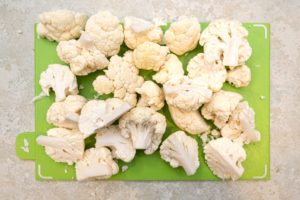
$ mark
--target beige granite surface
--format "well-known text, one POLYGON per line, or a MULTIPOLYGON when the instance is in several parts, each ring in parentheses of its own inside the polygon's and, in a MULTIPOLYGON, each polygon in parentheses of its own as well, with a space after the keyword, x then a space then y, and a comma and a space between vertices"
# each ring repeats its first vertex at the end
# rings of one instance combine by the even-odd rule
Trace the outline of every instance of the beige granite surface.
POLYGON ((111 0, 86 1, 66 0, 53 1, 31 0, 0 0, 0 196, 0 200, 21 199, 49 199, 53 200, 62 199, 216 199, 286 199, 300 199, 300 92, 300 0, 250 0, 227 1, 221 0, 213 1, 209 0, 199 1, 175 0, 143 0, 139 1, 111 0), (34 130, 34 105, 29 103, 34 94, 33 75, 34 71, 33 46, 33 25, 37 20, 37 15, 45 10, 66 8, 85 12, 91 14, 100 9, 108 9, 120 17, 131 15, 147 18, 151 18, 160 16, 172 18, 183 14, 196 16, 202 21, 207 21, 221 17, 234 18, 241 21, 258 22, 270 22, 272 31, 271 38, 271 181, 207 182, 140 182, 102 181, 81 183, 75 182, 37 182, 34 177, 34 162, 19 160, 15 155, 14 143, 16 134, 20 132, 34 130))

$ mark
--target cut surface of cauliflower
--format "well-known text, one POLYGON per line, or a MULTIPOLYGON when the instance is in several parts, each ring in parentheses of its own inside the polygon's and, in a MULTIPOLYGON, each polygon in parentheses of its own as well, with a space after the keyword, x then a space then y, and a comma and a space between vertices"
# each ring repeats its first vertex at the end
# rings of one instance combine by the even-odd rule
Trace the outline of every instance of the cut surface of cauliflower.
POLYGON ((97 131, 96 140, 96 148, 101 147, 107 147, 111 149, 112 151, 112 156, 115 158, 123 160, 125 162, 130 162, 134 158, 136 150, 134 148, 130 139, 122 136, 120 128, 116 125, 113 125, 106 128, 103 128, 97 131))
POLYGON ((174 122, 179 128, 191 134, 200 134, 205 132, 209 130, 209 127, 204 120, 200 114, 198 110, 192 111, 188 111, 182 110, 178 108, 173 106, 169 106, 169 111, 174 122))
POLYGON ((133 59, 135 66, 139 69, 151 70, 155 71, 159 71, 166 61, 169 51, 168 47, 164 46, 159 46, 161 45, 151 42, 145 42, 141 44, 137 46, 137 47, 133 52, 133 59))
POLYGON ((141 87, 136 89, 136 92, 141 95, 141 96, 137 104, 137 106, 145 107, 149 107, 155 110, 160 110, 164 105, 164 95, 162 89, 156 84, 152 81, 145 81, 141 87))
POLYGON ((124 37, 122 25, 120 23, 119 19, 111 14, 110 12, 106 11, 100 11, 96 14, 91 16, 88 20, 86 24, 85 30, 87 34, 88 34, 93 38, 94 42, 95 45, 98 50, 108 57, 118 54, 120 47, 123 42, 124 37))
POLYGON ((38 136, 36 140, 38 144, 39 144, 45 147, 46 154, 51 157, 54 161, 59 162, 63 162, 67 163, 71 165, 75 162, 76 162, 82 158, 84 151, 84 140, 83 135, 80 131, 75 129, 71 130, 63 128, 52 128, 47 131, 47 136, 42 135, 38 136))
POLYGON ((202 104, 207 102, 211 99, 212 95, 212 91, 208 88, 208 84, 207 83, 204 79, 197 77, 193 79, 191 79, 186 76, 181 76, 183 77, 174 77, 164 84, 163 87, 164 92, 166 100, 168 104, 169 105, 174 106, 183 110, 190 111, 197 110, 202 104))
POLYGON ((198 154, 198 145, 196 140, 191 137, 186 135, 183 131, 178 131, 173 133, 166 139, 165 139, 160 147, 160 154, 162 159, 170 163, 170 165, 174 168, 181 166, 185 171, 188 176, 193 175, 197 172, 196 171, 200 165, 198 154))
POLYGON ((227 124, 221 129, 221 132, 222 136, 233 140, 239 142, 243 143, 248 144, 252 142, 256 142, 260 140, 260 133, 256 130, 255 129, 255 114, 253 110, 249 105, 248 102, 244 101, 244 102, 239 103, 235 109, 232 113, 227 124))
POLYGON ((214 62, 220 60, 221 60, 224 66, 228 66, 233 68, 242 64, 249 59, 252 53, 252 50, 247 40, 248 32, 239 21, 232 20, 218 19, 219 20, 212 21, 204 31, 202 32, 200 40, 200 45, 204 46, 204 51, 205 59, 210 62, 214 62))
POLYGON ((172 54, 169 54, 166 61, 159 71, 155 74, 152 76, 153 80, 157 82, 158 83, 163 84, 165 83, 173 77, 176 76, 183 76, 184 74, 184 72, 183 67, 181 62, 176 55, 172 54))
POLYGON ((68 66, 57 64, 49 64, 47 70, 41 73, 39 83, 44 94, 45 93, 48 97, 49 95, 49 91, 51 87, 55 93, 56 96, 55 101, 61 101, 65 99, 67 95, 74 95, 78 94, 77 80, 75 76, 71 71, 68 66))
POLYGON ((187 67, 188 75, 191 78, 199 77, 203 79, 208 83, 209 89, 210 89, 214 92, 215 92, 219 91, 222 87, 224 82, 226 81, 227 73, 225 68, 220 61, 217 61, 209 63, 210 62, 206 61, 203 53, 199 53, 199 54, 192 58, 189 62, 187 67))
POLYGON ((80 112, 87 100, 82 96, 78 95, 68 95, 65 100, 61 102, 54 102, 50 107, 47 112, 47 122, 56 126, 64 128, 74 129, 78 129, 78 123, 80 112))
POLYGON ((103 147, 99 147, 101 148, 91 148, 85 151, 84 154, 83 158, 77 162, 75 166, 76 170, 76 177, 79 181, 91 179, 107 179, 111 177, 113 175, 118 173, 119 169, 117 163, 113 160, 111 152, 107 148, 103 147))
POLYGON ((93 41, 89 35, 83 33, 79 40, 74 40, 64 41, 60 41, 56 49, 57 53, 61 60, 69 64, 72 72, 76 75, 83 76, 96 71, 104 68, 108 66, 109 62, 107 58, 94 46, 93 41))
POLYGON ((236 87, 244 87, 248 86, 251 80, 251 71, 247 65, 244 64, 228 71, 227 80, 228 82, 232 84, 236 87))
POLYGON ((156 43, 160 43, 162 40, 163 34, 162 29, 151 22, 139 18, 128 16, 130 17, 125 17, 124 22, 124 32, 125 44, 131 49, 135 49, 138 45, 148 41, 156 43))
POLYGON ((246 153, 242 146, 237 143, 232 142, 229 138, 219 138, 211 141, 205 145, 204 150, 205 158, 207 163, 209 167, 215 175, 222 179, 229 179, 236 180, 240 178, 244 171, 244 169, 241 163, 246 159, 246 153))
POLYGON ((177 55, 182 55, 187 52, 193 50, 197 46, 200 36, 201 27, 196 17, 190 17, 182 16, 178 18, 178 21, 171 23, 170 27, 169 28, 166 32, 164 36, 166 41, 166 45, 169 47, 170 51, 176 54, 177 55))
POLYGON ((166 120, 165 116, 148 107, 136 107, 121 117, 119 121, 119 126, 121 130, 122 135, 127 138, 131 138, 131 140, 135 149, 144 149, 145 154, 151 154, 155 152, 161 142, 163 134, 165 133, 166 127, 166 120))
POLYGON ((102 100, 91 100, 87 102, 84 106, 81 111, 81 114, 79 118, 79 123, 78 123, 80 131, 83 133, 85 138, 89 136, 99 129, 110 125, 111 124, 121 116, 132 108, 132 106, 128 104, 128 103, 116 98, 110 98, 112 99, 102 100))
POLYGON ((210 102, 209 102, 202 107, 201 112, 204 118, 209 120, 213 120, 215 125, 219 128, 221 128, 226 124, 229 119, 230 116, 239 103, 243 98, 240 94, 233 92, 231 92, 222 90, 214 94, 210 102))
POLYGON ((132 51, 127 51, 123 58, 119 56, 113 56, 110 60, 109 66, 108 66, 107 70, 104 70, 106 78, 101 75, 97 77, 93 84, 94 89, 100 94, 107 94, 112 92, 114 93, 114 97, 119 98, 124 100, 133 106, 135 106, 137 102, 136 88, 141 87, 144 81, 143 77, 138 75, 138 69, 134 66, 132 56, 132 51))
POLYGON ((79 37, 85 26, 88 17, 86 15, 72 11, 68 10, 59 10, 55 11, 45 12, 39 15, 39 19, 40 21, 37 26, 37 32, 40 37, 44 37, 51 41, 64 41, 79 38, 79 37))

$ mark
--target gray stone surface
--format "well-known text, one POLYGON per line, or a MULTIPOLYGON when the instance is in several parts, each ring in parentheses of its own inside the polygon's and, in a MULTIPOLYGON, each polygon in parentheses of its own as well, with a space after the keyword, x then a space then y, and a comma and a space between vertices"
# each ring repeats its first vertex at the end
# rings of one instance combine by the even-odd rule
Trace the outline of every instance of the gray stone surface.
POLYGON ((28 1, 0 0, 0 199, 52 199, 116 199, 256 199, 299 199, 300 193, 300 138, 299 134, 300 114, 300 39, 300 0, 273 0, 252 0, 226 1, 222 0, 214 1, 209 0, 199 1, 175 0, 163 1, 159 0, 127 1, 123 0, 81 1, 70 0, 48 1, 34 0, 28 1), (33 36, 33 25, 37 20, 38 14, 46 10, 65 8, 86 12, 90 14, 102 9, 108 9, 120 17, 131 15, 147 18, 152 18, 156 16, 173 17, 184 14, 197 16, 201 21, 208 21, 220 17, 234 18, 241 21, 270 22, 272 31, 271 38, 271 162, 271 181, 209 182, 140 182, 102 181, 81 183, 73 182, 37 182, 34 177, 34 163, 19 160, 15 155, 15 137, 19 132, 34 130, 34 105, 29 103, 34 95, 33 75, 34 71, 33 36))

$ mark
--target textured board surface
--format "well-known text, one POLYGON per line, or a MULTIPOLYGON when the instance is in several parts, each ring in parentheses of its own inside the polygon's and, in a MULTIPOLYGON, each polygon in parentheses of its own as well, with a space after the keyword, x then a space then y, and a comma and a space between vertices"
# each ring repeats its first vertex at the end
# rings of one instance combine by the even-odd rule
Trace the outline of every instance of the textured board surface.
MULTIPOLYGON (((266 180, 270 179, 270 29, 269 24, 263 23, 243 23, 250 33, 248 39, 253 51, 251 58, 246 62, 252 73, 252 80, 249 86, 241 89, 236 89, 226 83, 222 89, 240 93, 249 103, 256 113, 256 127, 261 133, 261 141, 255 144, 245 145, 247 155, 247 159, 242 163, 246 171, 241 178, 243 180, 266 180)), ((52 92, 50 97, 47 97, 35 103, 35 133, 20 134, 17 139, 16 144, 16 149, 18 156, 24 159, 36 160, 36 178, 39 180, 75 180, 75 174, 74 166, 69 166, 66 164, 56 163, 46 155, 43 147, 35 144, 34 139, 39 135, 46 134, 47 130, 53 126, 46 123, 46 113, 49 107, 54 101, 54 93, 52 92)), ((204 160, 202 144, 199 138, 195 137, 199 144, 200 166, 195 175, 191 176, 186 176, 182 168, 172 169, 166 161, 161 160, 158 151, 152 155, 146 156, 142 151, 138 151, 134 160, 128 164, 118 161, 120 168, 124 165, 128 166, 127 172, 121 172, 110 179, 115 180, 220 180, 211 173, 204 160)), ((47 68, 48 64, 59 63, 64 63, 58 58, 55 50, 57 43, 41 39, 35 35, 35 96, 40 93, 41 89, 38 83, 41 72, 47 68)), ((90 99, 98 98, 103 100, 109 96, 98 96, 92 87, 91 82, 103 71, 98 71, 85 77, 78 77, 78 85, 82 85, 83 89, 80 90, 80 94, 90 99)), ((168 110, 165 106, 161 111, 166 116, 168 125, 164 138, 178 129, 171 120, 168 110)), ((196 49, 180 57, 185 69, 189 60, 198 53, 204 51, 199 45, 196 49)), ((148 71, 141 71, 140 73, 146 79, 151 79, 152 72, 148 71)), ((85 140, 88 147, 92 146, 94 142, 92 137, 85 140)), ((207 23, 201 23, 202 31, 207 25, 207 23)), ((127 47, 123 46, 120 53, 122 55, 127 47)))

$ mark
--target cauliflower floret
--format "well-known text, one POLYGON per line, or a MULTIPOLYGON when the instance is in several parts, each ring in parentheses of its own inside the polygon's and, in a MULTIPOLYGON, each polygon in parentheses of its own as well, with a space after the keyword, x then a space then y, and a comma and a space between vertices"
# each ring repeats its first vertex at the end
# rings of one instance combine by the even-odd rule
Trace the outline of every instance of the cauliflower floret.
POLYGON ((79 118, 79 128, 82 133, 83 133, 85 138, 89 136, 99 129, 110 125, 111 124, 121 116, 132 108, 132 106, 128 104, 128 103, 116 98, 112 98, 104 101, 102 100, 91 100, 87 102, 84 106, 81 111, 81 114, 79 118))
POLYGON ((83 76, 96 71, 104 68, 108 66, 109 62, 105 55, 101 53, 98 49, 96 49, 90 36, 84 33, 83 33, 78 41, 77 40, 61 41, 58 45, 56 49, 57 53, 61 60, 69 64, 72 72, 76 75, 83 76))
POLYGON ((248 86, 251 80, 251 72, 249 68, 249 67, 244 64, 242 65, 237 67, 233 69, 228 71, 227 80, 228 82, 232 84, 236 87, 244 87, 248 86))
POLYGON ((207 163, 209 167, 215 175, 222 179, 229 179, 236 180, 243 174, 244 170, 243 166, 241 164, 246 158, 246 153, 242 146, 238 144, 233 142, 227 138, 217 138, 219 139, 213 140, 206 144, 204 148, 205 158, 207 163))
POLYGON ((176 55, 172 54, 169 54, 165 63, 157 73, 152 76, 153 80, 154 80, 158 83, 163 84, 165 83, 173 77, 176 76, 183 76, 184 74, 184 72, 183 67, 181 62, 176 55))
POLYGON ((101 52, 108 57, 118 54, 119 50, 124 38, 122 25, 120 24, 119 19, 111 14, 111 13, 107 11, 101 12, 101 11, 96 14, 90 17, 87 22, 86 24, 85 31, 94 39, 94 43, 97 49, 101 52))
POLYGON ((220 61, 216 61, 210 63, 205 60, 204 55, 203 53, 199 53, 199 54, 192 58, 189 62, 187 67, 188 75, 191 78, 200 77, 204 79, 208 84, 209 88, 210 89, 214 92, 215 92, 219 91, 222 87, 224 82, 225 82, 227 74, 227 72, 225 68, 220 61))
POLYGON ((83 157, 84 149, 84 140, 83 135, 80 131, 75 129, 71 130, 63 128, 52 128, 47 131, 47 136, 42 135, 38 136, 36 140, 38 144, 39 144, 45 147, 46 154, 50 156, 54 161, 59 162, 63 162, 67 163, 71 165, 79 160, 83 157))
POLYGON ((138 45, 148 41, 156 43, 160 43, 162 41, 163 33, 160 27, 155 25, 152 23, 148 21, 139 18, 133 17, 129 16, 131 17, 125 17, 124 24, 124 30, 125 44, 131 49, 135 49, 138 45))
POLYGON ((130 162, 134 158, 136 150, 134 148, 130 139, 126 138, 121 135, 121 131, 118 126, 114 125, 101 129, 97 131, 96 140, 96 148, 101 147, 109 147, 112 151, 112 156, 115 158, 123 160, 125 162, 130 162))
POLYGON ((138 102, 137 105, 138 106, 145 107, 149 107, 155 110, 160 110, 164 105, 164 95, 162 89, 156 84, 152 81, 145 81, 141 87, 136 89, 136 92, 141 95, 141 97, 138 102))
POLYGON ((131 138, 133 145, 134 149, 145 149, 145 154, 151 154, 155 152, 161 142, 163 134, 165 133, 166 127, 166 120, 165 116, 148 107, 136 107, 129 112, 122 116, 119 121, 119 126, 121 130, 122 135, 127 138, 131 138))
POLYGON ((179 128, 191 134, 200 134, 205 132, 209 130, 209 127, 204 120, 198 111, 185 111, 177 108, 173 106, 169 106, 169 111, 174 122, 179 128))
POLYGON ((240 22, 232 20, 233 21, 223 19, 219 19, 214 21, 209 24, 207 28, 203 31, 200 40, 200 45, 204 46, 204 51, 205 59, 210 62, 215 62, 219 60, 223 61, 223 65, 233 68, 242 64, 249 59, 250 55, 251 57, 252 50, 247 40, 248 32, 242 25, 240 22))
POLYGON ((64 101, 60 102, 54 102, 50 107, 47 112, 47 122, 56 126, 66 128, 73 129, 77 129, 78 127, 78 121, 80 113, 80 112, 87 100, 83 97, 79 95, 69 95, 64 101))
POLYGON ((67 96, 72 94, 74 95, 78 94, 77 80, 75 76, 71 71, 68 66, 57 64, 49 64, 47 70, 41 73, 39 83, 42 89, 43 93, 49 96, 49 91, 51 87, 55 93, 56 97, 55 102, 64 100, 67 96))
POLYGON ((222 136, 242 143, 248 144, 251 142, 256 142, 260 140, 260 133, 256 130, 255 129, 255 114, 252 108, 250 107, 249 106, 248 102, 244 101, 244 102, 239 103, 235 109, 232 113, 227 124, 221 129, 221 132, 222 136))
POLYGON ((119 169, 117 163, 113 160, 111 152, 107 148, 103 147, 99 147, 101 148, 91 148, 85 151, 84 156, 81 160, 77 162, 75 167, 76 169, 76 176, 79 181, 90 179, 107 179, 111 177, 113 175, 118 173, 119 169))
POLYGON ((167 55, 169 52, 168 47, 162 46, 158 44, 151 42, 145 42, 137 46, 133 53, 133 58, 135 66, 139 69, 141 69, 159 71, 166 61, 167 57, 167 55))
POLYGON ((165 35, 166 45, 169 47, 170 51, 178 55, 182 55, 187 52, 192 50, 196 47, 200 37, 200 34, 201 28, 197 18, 193 17, 180 16, 178 20, 179 21, 171 23, 170 28, 166 31, 165 35))
POLYGON ((160 154, 162 159, 170 163, 170 165, 174 168, 178 168, 176 167, 182 166, 188 176, 193 175, 197 172, 196 171, 200 165, 198 154, 198 145, 196 140, 191 137, 186 135, 184 131, 178 131, 173 133, 166 139, 165 139, 160 147, 160 154))
POLYGON ((113 56, 110 60, 110 62, 107 70, 104 71, 107 79, 103 77, 103 75, 97 78, 93 85, 95 90, 100 94, 105 94, 113 92, 114 93, 114 97, 119 98, 124 100, 133 106, 135 106, 137 101, 136 88, 140 88, 144 81, 143 77, 138 75, 138 69, 134 65, 132 59, 132 51, 125 52, 124 58, 117 56, 113 56))
POLYGON ((239 103, 243 98, 240 94, 234 92, 224 91, 222 90, 214 94, 210 102, 206 104, 202 107, 201 112, 204 118, 209 120, 213 120, 215 125, 219 128, 222 128, 227 122, 230 116, 239 103))
POLYGON ((56 10, 58 11, 43 12, 39 17, 40 23, 38 23, 37 28, 37 34, 42 37, 46 37, 48 40, 53 41, 53 40, 58 42, 60 41, 64 41, 79 38, 80 35, 83 30, 86 23, 88 17, 85 15, 81 13, 77 13, 73 11, 67 10, 56 10))
POLYGON ((169 105, 174 106, 183 110, 187 111, 191 111, 199 109, 199 108, 202 104, 207 102, 211 99, 212 95, 212 91, 208 88, 207 82, 203 80, 204 79, 198 77, 193 79, 191 79, 186 76, 181 76, 183 77, 174 77, 164 84, 163 87, 164 92, 166 100, 168 104, 169 105))

